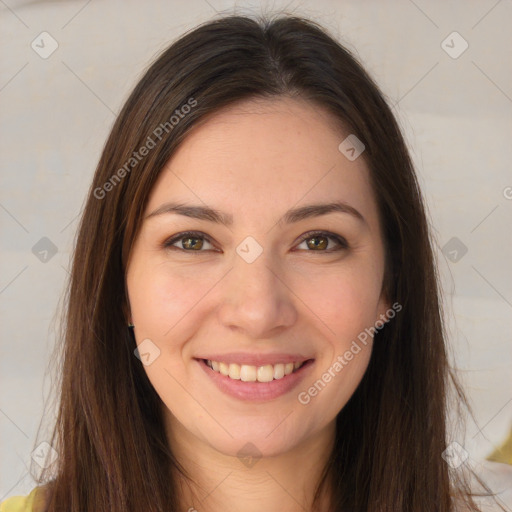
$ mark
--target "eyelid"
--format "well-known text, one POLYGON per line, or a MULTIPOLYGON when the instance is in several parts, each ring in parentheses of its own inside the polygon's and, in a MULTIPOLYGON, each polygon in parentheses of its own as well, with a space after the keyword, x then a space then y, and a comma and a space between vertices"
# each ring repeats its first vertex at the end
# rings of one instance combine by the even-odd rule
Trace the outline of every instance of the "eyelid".
POLYGON ((199 238, 203 239, 209 243, 214 245, 211 238, 203 232, 197 231, 187 231, 178 233, 165 240, 162 244, 162 248, 167 249, 176 249, 182 252, 192 253, 196 253, 207 252, 202 250, 197 251, 189 250, 182 249, 173 245, 183 239, 188 237, 193 238, 199 238))
MULTIPOLYGON (((349 244, 343 236, 324 230, 312 230, 302 235, 299 239, 299 244, 303 242, 308 239, 318 236, 322 236, 328 238, 333 239, 337 242, 338 246, 345 249, 349 248, 349 244)), ((310 252, 333 252, 331 249, 326 251, 307 251, 310 252)))

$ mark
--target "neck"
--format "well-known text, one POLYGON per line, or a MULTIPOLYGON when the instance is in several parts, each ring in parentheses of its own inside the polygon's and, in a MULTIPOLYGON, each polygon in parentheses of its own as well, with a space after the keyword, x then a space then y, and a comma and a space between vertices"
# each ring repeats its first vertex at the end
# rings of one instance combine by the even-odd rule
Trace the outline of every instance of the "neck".
POLYGON ((322 512, 329 509, 330 491, 325 485, 313 509, 314 497, 333 447, 335 435, 335 423, 333 422, 286 453, 257 459, 241 459, 235 455, 227 455, 222 453, 183 430, 174 421, 172 432, 169 428, 168 435, 171 449, 175 457, 189 476, 190 480, 179 473, 175 475, 181 494, 179 498, 180 510, 191 512, 237 512, 241 510, 245 512, 261 512, 261 510, 279 510, 283 512, 322 512))

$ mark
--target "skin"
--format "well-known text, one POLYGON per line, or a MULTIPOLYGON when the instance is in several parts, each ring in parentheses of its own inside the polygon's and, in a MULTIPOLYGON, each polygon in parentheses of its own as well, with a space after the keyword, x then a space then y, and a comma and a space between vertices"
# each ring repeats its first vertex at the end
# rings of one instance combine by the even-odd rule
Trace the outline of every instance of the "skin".
POLYGON ((297 393, 308 390, 365 329, 375 324, 390 307, 382 291, 384 271, 384 248, 376 202, 363 156, 350 162, 337 148, 346 135, 324 109, 303 100, 283 98, 245 101, 219 111, 194 128, 163 169, 149 197, 145 217, 169 200, 215 208, 233 216, 232 227, 170 213, 144 219, 131 253, 126 274, 130 313, 137 344, 148 338, 160 349, 160 355, 144 370, 163 402, 169 443, 173 452, 197 482, 189 485, 182 481, 183 510, 213 511, 310 510, 315 488, 334 441, 336 415, 346 404, 366 371, 373 343, 372 339, 306 406, 298 401, 297 393), (269 401, 259 403, 245 402, 222 393, 210 380, 193 357, 213 351, 223 354, 231 351, 298 352, 315 360, 306 377, 293 391, 269 401), (277 222, 289 208, 343 200, 362 214, 364 222, 347 213, 331 213, 286 225, 277 222), (264 251, 249 265, 235 250, 248 235, 254 238, 264 251), (243 464, 237 454, 246 443, 252 443, 262 456, 251 468, 243 464), (313 236, 301 242, 300 236, 312 230, 328 231, 346 239, 350 247, 331 252, 338 245, 335 239, 313 236), (174 250, 163 246, 164 242, 187 230, 201 231, 212 241, 182 238, 174 243, 174 250))

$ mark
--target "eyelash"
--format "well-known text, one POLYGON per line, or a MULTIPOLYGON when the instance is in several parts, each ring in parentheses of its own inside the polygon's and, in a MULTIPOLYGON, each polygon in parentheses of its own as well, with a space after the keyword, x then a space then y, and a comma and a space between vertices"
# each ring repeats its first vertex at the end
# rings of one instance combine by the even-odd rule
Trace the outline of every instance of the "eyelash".
MULTIPOLYGON (((313 250, 308 250, 305 252, 331 253, 350 248, 347 242, 343 237, 325 231, 311 231, 302 235, 298 243, 299 245, 305 241, 317 237, 323 237, 337 241, 337 247, 333 249, 315 251, 313 250)), ((183 252, 194 253, 206 252, 203 250, 188 250, 173 246, 173 244, 185 238, 196 238, 203 239, 213 245, 213 243, 209 237, 203 233, 195 231, 186 231, 178 234, 163 242, 162 247, 168 249, 172 250, 176 249, 183 252)))

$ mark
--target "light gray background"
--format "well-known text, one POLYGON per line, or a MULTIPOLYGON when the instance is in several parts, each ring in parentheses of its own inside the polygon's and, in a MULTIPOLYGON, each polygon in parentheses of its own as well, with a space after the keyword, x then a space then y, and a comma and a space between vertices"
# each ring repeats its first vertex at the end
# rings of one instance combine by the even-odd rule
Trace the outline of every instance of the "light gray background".
MULTIPOLYGON (((103 143, 125 98, 151 59, 182 33, 220 12, 261 13, 284 7, 321 23, 358 55, 387 95, 405 132, 426 198, 437 239, 440 268, 445 289, 451 348, 475 411, 476 424, 469 420, 466 438, 456 438, 475 462, 481 460, 505 439, 512 422, 511 350, 512 276, 511 264, 512 182, 510 167, 512 152, 512 68, 510 63, 512 6, 511 0, 493 1, 335 1, 255 3, 215 0, 165 1, 30 1, 0 0, 1 30, 0 109, 1 135, 0 213, 1 241, 0 306, 1 357, 0 432, 1 436, 0 497, 30 492, 34 485, 28 470, 46 395, 51 388, 50 376, 45 377, 56 333, 59 301, 68 275, 69 257, 80 213, 103 143), (30 45, 45 30, 58 42, 58 49, 45 60, 30 45), (456 59, 447 54, 441 43, 456 30, 470 46, 456 59), (446 258, 441 249, 455 236, 469 249, 456 263, 446 258), (59 251, 44 263, 31 250, 42 237, 48 237, 59 251)), ((446 42, 457 52, 462 41, 451 38, 446 42)))

